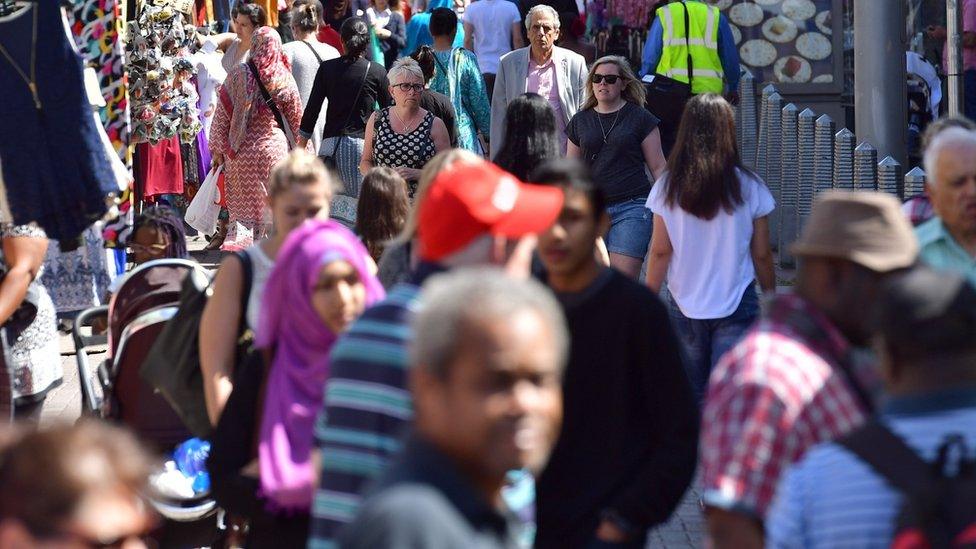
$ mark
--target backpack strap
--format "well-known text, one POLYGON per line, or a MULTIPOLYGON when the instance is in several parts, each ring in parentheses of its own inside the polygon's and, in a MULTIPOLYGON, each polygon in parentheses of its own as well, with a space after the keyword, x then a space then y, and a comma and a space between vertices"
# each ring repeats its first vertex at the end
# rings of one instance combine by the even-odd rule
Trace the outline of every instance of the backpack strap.
POLYGON ((883 477, 900 492, 912 498, 919 498, 930 492, 935 477, 932 466, 921 459, 916 452, 906 445, 904 441, 877 420, 870 420, 868 423, 836 441, 840 445, 868 464, 876 473, 883 477))

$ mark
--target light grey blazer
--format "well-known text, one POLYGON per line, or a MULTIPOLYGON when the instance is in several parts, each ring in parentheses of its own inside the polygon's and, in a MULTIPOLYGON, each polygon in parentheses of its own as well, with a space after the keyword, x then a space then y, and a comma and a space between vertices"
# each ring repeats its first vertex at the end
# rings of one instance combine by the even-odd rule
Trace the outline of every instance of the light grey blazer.
MULTIPOLYGON (((512 51, 501 57, 499 68, 494 85, 491 109, 490 148, 490 157, 494 157, 501 147, 505 131, 505 117, 507 105, 511 100, 527 91, 527 77, 529 58, 529 46, 512 51)), ((588 71, 584 57, 570 50, 554 46, 552 55, 558 71, 557 80, 560 101, 565 125, 576 114, 584 99, 585 85, 588 71)))

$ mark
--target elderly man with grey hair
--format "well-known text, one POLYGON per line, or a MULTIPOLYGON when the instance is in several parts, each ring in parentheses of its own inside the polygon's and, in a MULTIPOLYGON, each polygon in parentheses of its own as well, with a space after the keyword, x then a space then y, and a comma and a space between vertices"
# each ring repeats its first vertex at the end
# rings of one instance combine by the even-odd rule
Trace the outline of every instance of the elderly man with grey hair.
POLYGON ((927 181, 927 190, 936 216, 915 228, 920 247, 920 260, 937 269, 954 271, 966 277, 971 283, 976 284, 976 132, 960 128, 950 128, 937 135, 926 151, 924 159, 927 181))
POLYGON ((538 281, 513 279, 498 269, 461 269, 431 278, 423 288, 425 306, 412 322, 415 337, 410 349, 411 385, 416 411, 413 429, 400 455, 339 539, 339 547, 368 549, 402 547, 457 548, 507 548, 519 546, 519 525, 500 498, 508 471, 520 469, 541 470, 556 440, 562 420, 561 380, 568 349, 568 336, 560 307, 553 296, 538 281))
POLYGON ((392 168, 407 181, 409 196, 413 198, 421 170, 437 153, 450 148, 450 137, 445 122, 428 110, 421 107, 421 98, 426 86, 422 69, 414 59, 407 57, 396 61, 388 74, 390 84, 389 91, 394 100, 394 105, 371 115, 366 125, 363 154, 359 166, 361 174, 365 175, 371 168, 379 166, 392 168))
POLYGON ((562 153, 566 150, 566 125, 579 109, 583 99, 587 70, 584 58, 575 52, 555 45, 560 33, 560 19, 555 9, 545 4, 540 4, 530 9, 524 20, 530 45, 510 52, 501 58, 492 94, 490 148, 492 157, 501 149, 506 120, 506 111, 509 101, 526 92, 536 93, 547 99, 554 112, 561 139, 562 153))

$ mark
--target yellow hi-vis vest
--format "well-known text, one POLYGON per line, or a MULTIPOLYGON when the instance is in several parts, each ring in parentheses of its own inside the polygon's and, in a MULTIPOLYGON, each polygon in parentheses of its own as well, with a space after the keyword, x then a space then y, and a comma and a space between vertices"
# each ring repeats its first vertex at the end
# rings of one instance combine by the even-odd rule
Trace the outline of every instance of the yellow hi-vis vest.
POLYGON ((656 72, 675 80, 688 83, 688 64, 687 60, 689 47, 693 64, 692 80, 691 85, 693 94, 712 93, 722 94, 724 90, 723 81, 724 72, 718 52, 719 9, 697 1, 687 1, 683 3, 675 2, 659 8, 656 12, 663 29, 663 45, 662 54, 656 72), (690 29, 686 46, 685 9, 687 9, 690 29))

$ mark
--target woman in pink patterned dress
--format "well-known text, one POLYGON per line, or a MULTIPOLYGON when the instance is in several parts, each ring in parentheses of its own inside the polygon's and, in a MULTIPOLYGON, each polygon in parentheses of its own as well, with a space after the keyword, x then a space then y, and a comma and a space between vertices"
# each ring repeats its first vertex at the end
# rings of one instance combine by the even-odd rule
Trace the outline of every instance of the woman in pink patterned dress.
POLYGON ((272 27, 261 27, 254 32, 249 62, 237 65, 228 75, 219 93, 219 102, 211 130, 210 141, 215 165, 223 162, 226 187, 226 199, 230 217, 230 228, 223 250, 248 248, 254 241, 263 237, 270 224, 266 203, 268 178, 271 168, 287 155, 301 122, 302 108, 298 89, 283 51, 280 37, 272 27), (288 134, 279 126, 272 111, 265 103, 255 71, 281 114, 288 134))

